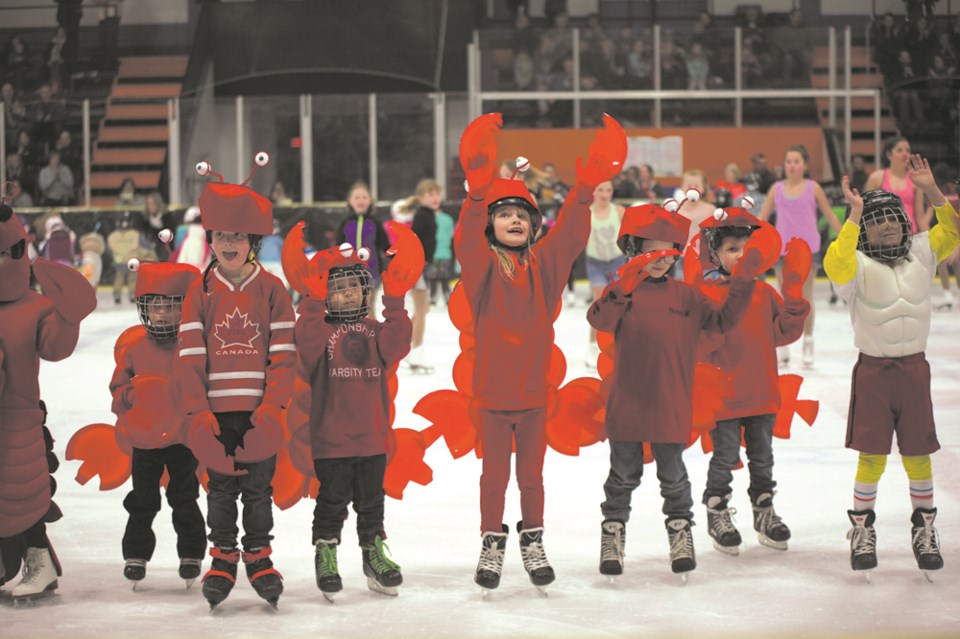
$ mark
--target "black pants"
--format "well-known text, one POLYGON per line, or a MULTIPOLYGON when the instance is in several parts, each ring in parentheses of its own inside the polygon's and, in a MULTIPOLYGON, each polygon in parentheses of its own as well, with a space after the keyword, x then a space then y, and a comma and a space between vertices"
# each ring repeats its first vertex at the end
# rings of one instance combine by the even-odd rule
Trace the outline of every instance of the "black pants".
POLYGON ((347 506, 352 501, 357 517, 357 533, 361 545, 371 545, 376 536, 386 537, 383 529, 385 496, 383 485, 386 463, 386 455, 314 460, 315 473, 320 483, 314 514, 312 543, 322 539, 334 539, 340 542, 343 523, 348 514, 347 506))
POLYGON ((161 508, 160 483, 165 467, 169 477, 166 493, 167 501, 172 510, 172 522, 177 535, 177 551, 180 558, 203 559, 206 547, 204 518, 198 505, 199 493, 199 483, 196 474, 198 463, 190 449, 183 445, 174 445, 160 449, 133 449, 132 464, 132 474, 133 488, 123 502, 129 516, 122 543, 123 557, 150 560, 155 550, 156 538, 152 528, 153 520, 161 508))

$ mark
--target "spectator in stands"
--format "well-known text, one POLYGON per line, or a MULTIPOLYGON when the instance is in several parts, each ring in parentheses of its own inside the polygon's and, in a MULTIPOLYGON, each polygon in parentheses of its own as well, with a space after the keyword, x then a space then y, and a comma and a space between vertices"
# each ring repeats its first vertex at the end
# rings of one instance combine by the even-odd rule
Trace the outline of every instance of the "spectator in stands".
POLYGON ((117 200, 115 206, 118 208, 126 207, 131 209, 138 208, 144 204, 141 197, 137 194, 135 181, 131 177, 127 177, 122 180, 119 190, 117 200))
POLYGON ((615 176, 612 182, 614 189, 614 198, 619 199, 627 199, 631 200, 641 198, 640 191, 640 172, 638 166, 628 166, 619 175, 615 176))
POLYGON ((853 156, 851 160, 851 166, 848 174, 850 177, 850 188, 862 193, 864 190, 864 186, 868 178, 868 175, 865 170, 865 165, 863 156, 858 154, 853 156))
POLYGON ((562 20, 564 28, 568 19, 567 10, 567 0, 545 0, 544 7, 544 14, 547 19, 547 21, 556 25, 558 20, 562 20))
POLYGON ((661 85, 664 90, 677 89, 686 89, 688 85, 686 64, 684 51, 675 43, 675 34, 670 30, 663 30, 661 41, 661 85))
POLYGON ((56 0, 58 7, 56 18, 58 25, 64 29, 66 40, 63 51, 63 58, 65 66, 69 71, 74 68, 78 55, 79 27, 83 10, 82 6, 83 0, 56 0))
POLYGON ((594 13, 587 16, 586 21, 586 27, 581 33, 580 37, 581 43, 585 41, 589 40, 595 48, 599 48, 600 44, 608 38, 607 34, 602 24, 600 16, 594 13))
POLYGON ((917 75, 924 76, 932 65, 932 57, 937 47, 937 40, 934 32, 926 17, 920 16, 913 24, 913 29, 907 36, 905 46, 909 45, 913 62, 913 68, 917 75))
POLYGON ((954 74, 960 65, 960 61, 957 56, 957 52, 952 44, 950 34, 945 31, 938 31, 936 35, 937 39, 937 44, 934 53, 942 58, 944 64, 949 74, 954 74))
POLYGON ((730 194, 732 206, 740 206, 742 202, 742 198, 746 193, 747 189, 741 180, 741 172, 737 163, 728 163, 724 169, 724 178, 716 184, 716 189, 726 189, 730 194))
POLYGON ((37 100, 32 103, 30 111, 31 133, 34 143, 40 146, 45 150, 50 148, 55 142, 57 134, 62 128, 65 116, 63 104, 58 100, 54 100, 52 96, 52 89, 49 83, 44 83, 37 90, 37 100))
POLYGON ((83 171, 83 160, 81 152, 79 148, 72 144, 72 137, 70 131, 66 129, 61 129, 54 145, 54 150, 60 153, 61 163, 69 167, 73 173, 75 177, 79 179, 83 171))
POLYGON ((648 89, 652 88, 653 61, 648 49, 646 41, 642 39, 638 39, 633 42, 632 49, 628 57, 628 67, 629 71, 628 80, 628 88, 633 89, 648 89))
MULTIPOLYGON (((572 53, 572 32, 569 27, 569 18, 565 10, 561 10, 554 14, 547 13, 547 19, 551 27, 545 36, 554 41, 556 59, 560 59, 572 53)), ((547 0, 548 4, 551 0, 547 0)))
POLYGON ((62 27, 58 27, 53 37, 49 43, 44 58, 44 81, 50 84, 53 93, 58 95, 63 85, 62 69, 63 63, 63 51, 66 41, 66 35, 65 31, 62 27))
POLYGON ((942 57, 934 53, 931 66, 927 73, 928 82, 926 88, 926 94, 924 100, 926 104, 927 116, 932 121, 939 122, 947 118, 950 106, 956 101, 956 96, 952 88, 952 81, 953 69, 948 69, 942 57))
POLYGON ((52 151, 49 155, 47 165, 40 171, 38 183, 41 205, 46 206, 65 206, 75 203, 75 189, 74 176, 69 168, 61 163, 58 151, 52 151))
POLYGON ((6 177, 7 181, 15 181, 22 182, 24 175, 24 169, 21 157, 16 153, 9 153, 6 158, 6 177))
POLYGON ((921 78, 920 74, 915 70, 910 52, 903 48, 899 53, 897 59, 897 66, 886 76, 887 89, 892 101, 900 129, 906 132, 910 131, 923 120, 923 109, 917 87, 917 83, 921 78))
POLYGON ((6 81, 11 82, 16 90, 23 90, 32 76, 30 64, 30 52, 21 34, 15 33, 8 42, 0 56, 2 60, 6 75, 6 81))
POLYGON ((656 180, 653 167, 649 164, 643 164, 638 167, 639 175, 639 197, 652 200, 658 200, 665 197, 663 189, 656 180))
POLYGON ((279 180, 275 181, 270 194, 270 198, 274 205, 275 206, 291 206, 294 202, 287 194, 283 182, 279 180))
POLYGON ((516 90, 533 90, 534 76, 534 66, 532 58, 526 51, 521 50, 514 52, 513 59, 513 77, 512 88, 516 90))
POLYGON ((600 58, 602 62, 602 71, 603 75, 600 78, 600 88, 612 90, 617 90, 625 88, 626 80, 626 73, 627 61, 619 56, 616 44, 612 39, 607 38, 601 42, 600 51, 600 58))
POLYGON ((814 45, 812 34, 803 25, 801 12, 797 7, 790 12, 789 23, 776 31, 774 41, 779 50, 783 68, 783 77, 787 86, 801 86, 810 84, 810 75, 814 45))
POLYGON ((13 133, 27 125, 28 121, 28 115, 26 107, 20 101, 14 86, 11 82, 4 82, 0 90, 0 98, 3 102, 4 108, 5 125, 8 132, 8 141, 13 139, 13 133))
POLYGON ((101 71, 108 72, 118 69, 119 37, 122 0, 99 0, 101 4, 100 17, 97 30, 99 47, 97 55, 97 66, 101 71))
POLYGON ((511 15, 515 17, 519 15, 529 15, 529 0, 505 0, 506 6, 511 15))
MULTIPOLYGON (((7 179, 10 191, 15 193, 19 192, 18 196, 9 201, 10 206, 16 210, 23 208, 33 207, 34 203, 33 199, 28 191, 24 189, 18 179, 11 178, 8 165, 7 179)), ((19 156, 13 155, 14 159, 19 156)))
POLYGON ((874 59, 881 72, 886 76, 894 69, 897 59, 897 54, 903 47, 903 35, 900 26, 892 13, 886 13, 880 21, 875 24, 873 29, 874 59))
POLYGON ((525 13, 518 13, 514 19, 513 42, 513 51, 525 51, 532 56, 538 46, 539 39, 534 32, 531 26, 529 16, 525 13))
POLYGON ((33 144, 30 134, 26 129, 21 129, 17 135, 14 151, 20 158, 24 172, 24 183, 28 185, 32 188, 35 184, 34 179, 39 168, 41 160, 41 156, 33 144))
POLYGON ((706 56, 701 43, 698 41, 691 43, 689 51, 686 57, 686 65, 688 80, 688 88, 691 90, 707 90, 707 80, 709 73, 709 62, 706 56))

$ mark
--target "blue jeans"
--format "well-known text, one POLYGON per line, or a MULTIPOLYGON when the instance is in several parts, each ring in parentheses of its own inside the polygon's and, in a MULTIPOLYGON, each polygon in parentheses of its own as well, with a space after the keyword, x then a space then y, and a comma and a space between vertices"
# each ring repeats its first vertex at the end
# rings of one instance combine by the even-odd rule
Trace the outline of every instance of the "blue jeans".
POLYGON ((774 461, 772 447, 773 429, 776 419, 776 414, 761 415, 718 421, 715 428, 709 432, 713 443, 714 451, 709 464, 706 488, 703 497, 703 503, 707 503, 710 496, 724 497, 731 493, 732 471, 740 460, 741 426, 746 447, 750 480, 749 493, 752 503, 763 493, 772 493, 776 485, 772 475, 774 461))
POLYGON ((237 525, 238 510, 237 503, 238 496, 243 504, 243 522, 244 534, 241 540, 243 549, 249 552, 269 545, 273 537, 270 533, 273 527, 272 500, 273 490, 271 485, 276 465, 276 455, 265 460, 253 463, 237 463, 236 468, 248 470, 246 475, 234 476, 224 475, 209 469, 207 521, 210 531, 208 538, 213 545, 229 549, 236 548, 239 531, 237 525))
POLYGON ((383 485, 386 466, 386 454, 372 456, 325 459, 314 459, 314 467, 320 486, 314 513, 312 536, 313 543, 320 539, 334 539, 340 541, 344 521, 348 515, 347 507, 352 501, 357 517, 357 533, 361 545, 372 545, 377 534, 384 538, 384 504, 385 496, 383 485))
MULTIPOLYGON (((605 500, 600 506, 604 519, 617 519, 627 523, 631 510, 630 502, 633 490, 640 485, 644 467, 642 442, 627 442, 610 440, 610 473, 604 485, 605 500)), ((693 521, 691 485, 682 457, 684 444, 653 443, 651 447, 655 461, 663 500, 663 512, 667 520, 681 518, 693 521)))

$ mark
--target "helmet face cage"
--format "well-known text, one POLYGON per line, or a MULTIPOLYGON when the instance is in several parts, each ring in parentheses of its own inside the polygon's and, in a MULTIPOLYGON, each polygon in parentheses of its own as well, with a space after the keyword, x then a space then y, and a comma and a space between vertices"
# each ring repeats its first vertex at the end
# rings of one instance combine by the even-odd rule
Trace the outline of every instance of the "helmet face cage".
POLYGON ((542 214, 525 199, 517 197, 509 197, 498 200, 489 206, 488 211, 488 224, 486 230, 487 237, 490 243, 497 243, 495 237, 493 226, 494 215, 498 209, 507 206, 515 206, 527 212, 530 218, 530 242, 533 242, 542 223, 542 214))
POLYGON ((168 341, 176 338, 182 314, 182 308, 183 296, 171 296, 151 294, 145 294, 136 298, 137 307, 141 322, 151 337, 158 342, 168 341))
POLYGON ((897 263, 906 257, 909 252, 911 244, 911 225, 899 197, 883 192, 869 192, 864 195, 865 203, 861 221, 857 248, 866 256, 876 260, 891 264, 897 263), (896 224, 900 230, 900 238, 896 244, 874 243, 867 240, 867 232, 868 228, 888 223, 896 224))
POLYGON ((369 299, 372 288, 372 276, 369 270, 363 264, 353 264, 351 265, 331 268, 328 273, 327 290, 327 315, 332 321, 347 323, 357 322, 369 313, 369 299), (332 295, 338 292, 357 286, 358 284, 362 289, 362 300, 360 306, 354 309, 334 309, 330 302, 332 295))

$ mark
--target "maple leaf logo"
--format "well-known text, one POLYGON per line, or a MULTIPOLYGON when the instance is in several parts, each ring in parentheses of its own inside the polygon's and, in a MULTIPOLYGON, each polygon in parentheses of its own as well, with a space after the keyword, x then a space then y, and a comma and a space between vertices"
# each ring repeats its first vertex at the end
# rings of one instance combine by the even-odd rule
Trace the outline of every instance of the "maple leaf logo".
POLYGON ((251 349, 255 348, 252 342, 260 336, 259 324, 248 321, 248 314, 241 314, 236 306, 234 312, 226 316, 224 322, 215 324, 214 336, 221 341, 221 348, 237 347, 251 349))

